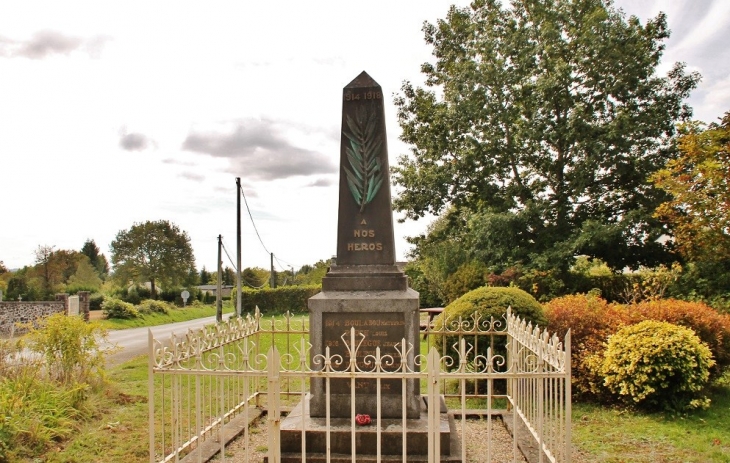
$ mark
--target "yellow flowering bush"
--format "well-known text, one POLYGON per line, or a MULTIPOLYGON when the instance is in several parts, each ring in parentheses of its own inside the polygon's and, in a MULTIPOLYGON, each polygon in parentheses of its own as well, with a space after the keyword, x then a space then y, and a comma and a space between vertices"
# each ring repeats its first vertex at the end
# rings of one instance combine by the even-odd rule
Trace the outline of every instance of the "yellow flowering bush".
POLYGON ((637 324, 626 326, 610 337, 604 354, 602 367, 605 385, 624 402, 645 408, 678 411, 709 406, 709 400, 701 395, 708 382, 710 368, 715 364, 710 350, 691 329, 665 322, 649 320, 637 324))

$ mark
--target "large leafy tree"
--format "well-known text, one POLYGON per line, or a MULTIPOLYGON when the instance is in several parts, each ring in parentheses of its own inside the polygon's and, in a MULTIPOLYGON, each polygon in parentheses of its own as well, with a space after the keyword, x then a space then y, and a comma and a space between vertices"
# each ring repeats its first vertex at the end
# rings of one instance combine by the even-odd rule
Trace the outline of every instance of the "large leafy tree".
POLYGON ((176 225, 164 220, 160 220, 134 224, 129 230, 121 230, 112 242, 110 247, 115 276, 123 282, 132 281, 139 283, 150 282, 152 296, 156 297, 158 284, 169 287, 178 285, 186 279, 195 265, 195 260, 189 236, 176 225))
POLYGON ((242 285, 255 288, 259 288, 267 281, 268 277, 268 272, 262 269, 258 268, 252 268, 248 267, 243 270, 241 275, 242 279, 242 285))
POLYGON ((1 260, 0 263, 0 291, 7 292, 7 284, 9 280, 12 276, 12 274, 7 268, 1 260))
POLYGON ((14 272, 7 282, 7 295, 3 297, 12 300, 19 300, 34 301, 43 299, 38 287, 37 288, 28 284, 31 279, 28 275, 30 268, 25 266, 24 268, 14 272))
POLYGON ((211 273, 207 271, 205 266, 203 266, 203 267, 200 271, 199 276, 199 280, 198 280, 200 285, 204 285, 208 284, 211 280, 211 273))
POLYGON ((81 253, 87 256, 91 265, 96 269, 101 278, 106 278, 109 272, 109 265, 106 257, 100 250, 93 239, 87 239, 82 248, 81 253))
POLYGON ((31 278, 28 282, 30 286, 37 286, 36 290, 42 299, 52 299, 55 292, 59 291, 64 283, 76 272, 78 263, 82 255, 76 251, 66 250, 55 250, 55 246, 43 245, 39 245, 35 252, 35 265, 30 273, 31 278))
POLYGON ((230 267, 226 266, 226 267, 222 269, 222 284, 230 286, 236 284, 236 272, 230 267))
POLYGON ((325 260, 320 260, 313 265, 304 265, 296 272, 296 283, 304 285, 317 285, 322 284, 322 279, 327 273, 332 263, 331 259, 327 259, 325 260))
POLYGON ((44 294, 47 297, 53 293, 54 286, 62 282, 59 270, 60 270, 54 261, 54 246, 40 245, 34 252, 35 256, 35 272, 40 280, 44 294))
POLYGON ((103 283, 96 268, 91 263, 88 258, 84 254, 79 260, 76 271, 68 280, 66 290, 73 293, 80 291, 98 291, 103 283))
POLYGON ((670 160, 665 167, 656 173, 652 178, 656 185, 670 194, 672 198, 657 207, 656 215, 669 223, 679 250, 690 260, 711 261, 730 261, 730 112, 726 112, 720 123, 713 123, 706 127, 702 123, 696 122, 686 123, 680 127, 680 135, 677 140, 680 153, 678 158, 670 160))
MULTIPOLYGON (((671 158, 675 123, 691 115, 683 101, 699 80, 699 74, 685 72, 683 64, 676 64, 665 77, 655 73, 669 33, 664 13, 642 25, 636 17, 628 18, 603 0, 512 0, 508 9, 495 0, 477 0, 467 9, 452 7, 444 20, 424 25, 425 39, 432 46, 435 62, 422 65, 426 80, 423 89, 406 82, 395 100, 403 140, 412 146, 410 155, 402 156, 393 171, 394 182, 402 188, 393 205, 411 219, 450 211, 456 218, 471 217, 474 234, 470 241, 490 247, 482 257, 488 265, 519 263, 566 269, 577 253, 601 258, 615 268, 655 264, 667 255, 656 240, 663 232, 660 222, 651 214, 664 197, 646 178, 671 158)), ((454 227, 463 226, 466 220, 449 220, 454 227)))

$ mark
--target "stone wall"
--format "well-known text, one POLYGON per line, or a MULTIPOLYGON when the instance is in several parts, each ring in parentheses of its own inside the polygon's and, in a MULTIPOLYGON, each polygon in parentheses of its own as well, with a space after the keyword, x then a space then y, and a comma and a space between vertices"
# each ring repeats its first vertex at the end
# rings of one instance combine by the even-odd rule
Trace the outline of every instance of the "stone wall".
POLYGON ((66 313, 67 309, 66 304, 67 299, 53 301, 41 301, 37 302, 29 301, 4 301, 0 302, 0 336, 9 336, 13 331, 17 333, 21 331, 14 325, 17 323, 25 323, 32 322, 39 318, 51 315, 55 313, 66 313))

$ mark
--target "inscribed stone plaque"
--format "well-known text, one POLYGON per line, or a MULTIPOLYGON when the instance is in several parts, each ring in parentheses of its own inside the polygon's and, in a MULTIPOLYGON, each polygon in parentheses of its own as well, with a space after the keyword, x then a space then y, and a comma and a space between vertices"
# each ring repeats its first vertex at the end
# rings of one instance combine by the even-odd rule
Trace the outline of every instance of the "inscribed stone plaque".
MULTIPOLYGON (((348 312, 344 313, 324 313, 322 317, 323 323, 323 338, 325 342, 325 346, 330 348, 330 355, 341 355, 345 364, 335 369, 342 371, 346 370, 351 356, 348 349, 351 328, 355 327, 355 346, 359 346, 356 352, 356 363, 359 369, 366 371, 374 370, 374 364, 376 353, 376 348, 380 347, 381 360, 385 356, 391 356, 393 363, 390 367, 384 365, 382 369, 394 371, 398 369, 401 363, 401 356, 394 346, 399 346, 406 336, 404 315, 400 313, 374 313, 348 312)), ((356 384, 356 393, 376 394, 377 390, 376 380, 357 379, 356 384)), ((382 380, 380 389, 382 394, 401 394, 401 380, 382 380)), ((331 391, 335 394, 349 394, 351 390, 349 380, 333 380, 331 384, 331 391)))

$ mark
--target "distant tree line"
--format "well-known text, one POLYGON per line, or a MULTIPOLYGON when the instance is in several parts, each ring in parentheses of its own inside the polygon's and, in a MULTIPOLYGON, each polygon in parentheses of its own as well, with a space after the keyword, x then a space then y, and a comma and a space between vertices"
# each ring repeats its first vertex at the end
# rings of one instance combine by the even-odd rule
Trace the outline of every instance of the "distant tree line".
MULTIPOLYGON (((218 277, 217 270, 209 271, 205 266, 198 271, 195 267, 195 259, 188 234, 173 223, 163 220, 134 223, 129 229, 120 231, 110 245, 110 257, 114 272, 110 271, 110 262, 92 239, 88 239, 78 251, 58 249, 51 245, 39 245, 35 252, 35 264, 10 272, 0 260, 0 289, 5 300, 54 300, 55 294, 63 292, 75 294, 79 291, 88 291, 100 297, 104 295, 116 297, 128 302, 138 303, 146 298, 180 302, 180 292, 186 288, 194 299, 203 300, 204 294, 196 289, 201 285, 216 285, 218 277)), ((298 271, 288 270, 274 271, 274 281, 275 286, 312 285, 321 284, 321 280, 329 266, 329 261, 322 260, 312 265, 304 265, 298 271)), ((270 288, 272 283, 271 271, 256 267, 249 267, 242 270, 242 287, 249 289, 270 288)), ((222 270, 222 285, 235 286, 237 282, 235 269, 225 266, 222 270)), ((92 295, 92 306, 99 306, 98 297, 92 295)))

